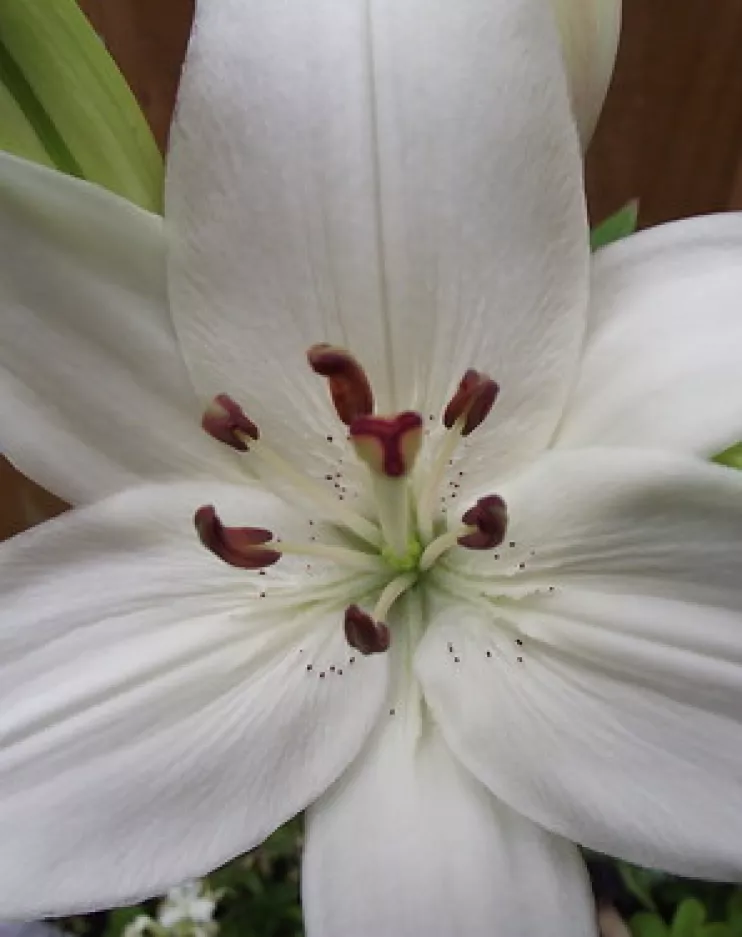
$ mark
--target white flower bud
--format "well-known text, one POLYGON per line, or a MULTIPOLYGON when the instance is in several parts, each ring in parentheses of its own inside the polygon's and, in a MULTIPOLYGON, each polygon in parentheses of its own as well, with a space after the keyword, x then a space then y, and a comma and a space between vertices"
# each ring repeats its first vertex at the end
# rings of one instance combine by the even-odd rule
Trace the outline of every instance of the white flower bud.
POLYGON ((618 44, 621 19, 621 0, 553 0, 558 26, 561 34, 569 82, 573 108, 584 148, 586 148, 594 131, 611 80, 618 44))

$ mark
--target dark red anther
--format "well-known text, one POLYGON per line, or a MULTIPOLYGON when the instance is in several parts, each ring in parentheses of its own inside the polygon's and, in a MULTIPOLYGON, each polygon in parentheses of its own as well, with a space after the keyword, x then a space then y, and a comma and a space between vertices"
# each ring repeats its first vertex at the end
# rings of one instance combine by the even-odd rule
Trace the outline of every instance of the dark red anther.
POLYGON ((487 418, 497 398, 500 389, 497 383, 486 375, 470 368, 465 373, 456 392, 451 399, 444 412, 443 421, 445 427, 450 430, 458 420, 464 419, 460 435, 467 436, 487 418))
POLYGON ((387 651, 390 645, 390 631, 386 624, 376 621, 356 605, 351 605, 346 609, 344 624, 345 635, 349 645, 366 656, 387 651))
POLYGON ((397 478, 407 475, 411 470, 421 447, 423 420, 419 413, 407 411, 390 417, 370 416, 360 417, 354 420, 350 428, 350 437, 359 456, 374 472, 393 478, 397 478))
POLYGON ((486 550, 494 548, 503 542, 508 527, 508 513, 506 504, 500 496, 492 495, 481 499, 463 515, 462 520, 465 525, 474 529, 470 532, 459 537, 457 541, 459 545, 476 550, 486 550))
POLYGON ((348 426, 358 417, 373 413, 374 402, 372 390, 366 374, 359 362, 345 350, 326 343, 313 345, 307 352, 309 364, 316 373, 328 379, 330 393, 339 419, 348 426))
POLYGON ((276 563, 283 556, 280 552, 265 545, 273 540, 273 532, 260 528, 249 528, 227 527, 222 524, 213 506, 207 505, 196 510, 194 521, 199 538, 204 546, 229 565, 245 569, 262 569, 276 563))
POLYGON ((259 429, 245 414, 241 407, 230 397, 226 394, 220 394, 214 399, 205 412, 202 421, 202 427, 212 437, 239 451, 248 451, 248 445, 244 437, 257 441, 259 437, 259 429))

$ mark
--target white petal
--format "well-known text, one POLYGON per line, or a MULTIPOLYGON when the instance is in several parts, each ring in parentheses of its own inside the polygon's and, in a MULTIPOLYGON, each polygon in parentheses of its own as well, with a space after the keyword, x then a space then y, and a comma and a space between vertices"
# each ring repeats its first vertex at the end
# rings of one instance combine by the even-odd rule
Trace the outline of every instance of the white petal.
POLYGON ((177 347, 166 302, 165 257, 162 220, 100 188, 0 153, 0 301, 2 325, 0 348, 0 449, 24 472, 68 502, 89 502, 138 481, 217 472, 229 478, 230 462, 201 430, 199 408, 177 347))
POLYGON ((0 855, 0 914, 22 918, 130 902, 205 872, 253 846, 327 788, 356 754, 377 717, 387 691, 387 664, 383 656, 350 664, 342 627, 342 602, 321 598, 310 582, 291 581, 228 568, 202 549, 191 529, 191 507, 210 496, 234 513, 241 510, 260 522, 290 520, 293 514, 252 489, 155 486, 125 493, 42 526, 2 546, 3 607, 0 628, 0 826, 4 843, 0 855))
POLYGON ((309 811, 303 874, 303 896, 308 937, 455 937, 490 937, 494 934, 521 937, 547 934, 551 937, 586 937, 595 933, 594 910, 584 866, 576 848, 501 805, 455 761, 431 725, 419 738, 402 717, 387 716, 387 723, 367 750, 332 789, 309 811))
POLYGON ((590 331, 579 381, 558 437, 557 445, 578 447, 586 445, 654 446, 712 457, 742 439, 742 395, 740 391, 740 363, 742 359, 742 321, 739 298, 742 291, 742 212, 669 224, 626 239, 597 253, 594 263, 590 331))
POLYGON ((542 592, 517 601, 481 603, 482 578, 469 579, 472 601, 449 604, 426 633, 417 662, 427 699, 450 745, 466 765, 497 796, 545 827, 594 849, 681 874, 727 880, 742 875, 742 583, 739 546, 742 541, 742 478, 738 473, 669 454, 605 450, 554 455, 514 486, 507 495, 513 518, 512 535, 527 564, 520 583, 542 592))
POLYGON ((587 147, 598 120, 612 75, 619 41, 621 18, 621 0, 552 0, 555 7, 567 67, 572 103, 583 144, 587 147))
POLYGON ((199 4, 174 130, 166 211, 175 237, 169 278, 178 331, 196 382, 206 397, 224 389, 241 399, 268 434, 309 459, 324 459, 318 439, 336 428, 323 381, 308 370, 304 352, 313 342, 328 341, 346 346, 364 363, 376 388, 380 412, 413 408, 436 415, 467 367, 484 368, 502 385, 496 425, 479 436, 491 443, 488 462, 515 460, 543 444, 560 411, 576 362, 584 327, 587 263, 581 166, 552 12, 542 0, 352 0, 344 1, 207 0, 199 4))

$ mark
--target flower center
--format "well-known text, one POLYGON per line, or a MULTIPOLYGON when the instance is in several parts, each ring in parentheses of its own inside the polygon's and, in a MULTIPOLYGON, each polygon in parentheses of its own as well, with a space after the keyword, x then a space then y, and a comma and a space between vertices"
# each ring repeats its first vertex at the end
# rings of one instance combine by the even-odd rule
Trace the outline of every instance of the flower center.
POLYGON ((232 398, 221 394, 210 405, 203 418, 203 428, 216 440, 250 456, 256 474, 269 485, 279 479, 289 490, 310 498, 326 517, 336 535, 328 543, 313 535, 307 543, 287 540, 262 527, 225 527, 211 504, 199 508, 194 519, 201 542, 224 562, 243 569, 263 571, 287 556, 316 557, 353 570, 373 575, 379 584, 375 603, 370 612, 353 603, 346 608, 344 627, 348 644, 365 654, 384 652, 390 646, 390 633, 386 621, 394 603, 409 590, 451 549, 491 550, 504 541, 508 520, 506 505, 497 494, 489 494, 468 507, 458 519, 452 521, 439 508, 440 491, 458 445, 487 419, 497 397, 498 385, 486 375, 468 369, 441 415, 443 434, 422 466, 419 460, 425 435, 422 414, 411 410, 388 415, 374 413, 374 397, 369 379, 358 361, 344 349, 321 343, 309 349, 308 362, 314 372, 325 378, 337 417, 347 428, 347 439, 367 478, 368 505, 357 511, 297 470, 267 445, 259 428, 232 398))

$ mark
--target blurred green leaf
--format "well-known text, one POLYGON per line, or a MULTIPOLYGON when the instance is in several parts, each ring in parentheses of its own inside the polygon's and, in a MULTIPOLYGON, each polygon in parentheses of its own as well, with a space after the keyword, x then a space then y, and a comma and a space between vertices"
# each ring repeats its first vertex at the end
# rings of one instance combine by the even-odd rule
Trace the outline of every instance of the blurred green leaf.
POLYGON ((639 912, 632 917, 629 923, 629 927, 632 937, 669 937, 670 932, 666 924, 659 915, 647 912, 639 912))
POLYGON ((731 447, 715 457, 713 461, 726 466, 737 469, 742 470, 742 441, 734 446, 731 447))
POLYGON ((0 148, 99 184, 149 210, 161 211, 164 169, 163 160, 136 100, 96 33, 73 0, 1 0, 0 15, 0 148))
POLYGON ((626 888, 640 903, 646 910, 657 911, 657 906, 652 894, 653 886, 666 878, 665 873, 634 866, 623 862, 618 862, 617 867, 623 883, 626 888))
POLYGON ((708 924, 702 927, 696 932, 699 937, 733 937, 733 933, 728 924, 718 922, 716 923, 708 924))
POLYGON ((632 200, 620 210, 598 225, 591 231, 590 242, 591 250, 594 251, 607 246, 632 234, 636 231, 638 219, 639 204, 638 200, 632 200))
POLYGON ((672 937, 699 937, 699 932, 707 917, 706 907, 696 898, 686 898, 678 907, 672 920, 671 931, 672 937))

